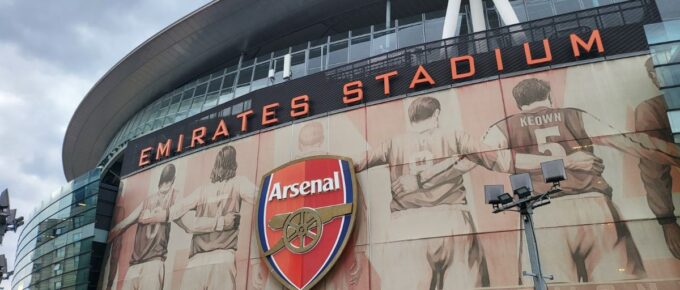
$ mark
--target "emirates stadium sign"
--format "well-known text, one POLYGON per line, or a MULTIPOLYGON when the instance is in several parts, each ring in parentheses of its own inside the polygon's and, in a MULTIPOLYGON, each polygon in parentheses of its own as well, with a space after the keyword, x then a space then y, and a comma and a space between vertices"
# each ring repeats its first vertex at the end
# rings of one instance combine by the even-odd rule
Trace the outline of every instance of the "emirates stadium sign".
POLYGON ((351 159, 331 156, 317 156, 289 162, 263 176, 260 194, 257 200, 257 224, 258 240, 265 262, 277 279, 284 285, 291 289, 310 289, 325 276, 339 258, 350 236, 355 220, 358 188, 351 159))

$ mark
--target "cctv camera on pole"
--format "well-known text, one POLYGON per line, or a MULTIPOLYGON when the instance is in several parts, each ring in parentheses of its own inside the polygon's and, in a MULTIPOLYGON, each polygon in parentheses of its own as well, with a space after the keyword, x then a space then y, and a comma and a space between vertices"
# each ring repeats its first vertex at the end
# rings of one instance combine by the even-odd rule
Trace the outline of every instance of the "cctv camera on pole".
POLYGON ((13 273, 13 271, 8 271, 7 262, 5 255, 3 254, 4 255, 0 255, 0 280, 7 280, 13 273))
POLYGON ((16 217, 16 209, 10 209, 9 194, 6 188, 0 195, 0 244, 2 244, 2 239, 5 233, 9 230, 16 232, 17 229, 24 224, 24 217, 16 217))
POLYGON ((485 185, 485 199, 487 204, 491 204, 493 208, 493 214, 510 210, 520 212, 524 226, 525 233, 532 271, 532 273, 523 272, 524 275, 533 277, 535 290, 547 290, 546 278, 552 280, 553 276, 544 276, 542 270, 540 262, 532 215, 535 208, 545 205, 550 204, 550 196, 561 191, 559 188, 559 183, 567 178, 563 160, 560 159, 541 163, 541 167, 545 183, 552 183, 552 187, 548 192, 540 194, 535 194, 530 175, 526 173, 511 175, 510 180, 513 194, 517 196, 516 200, 509 193, 505 193, 503 185, 485 185))

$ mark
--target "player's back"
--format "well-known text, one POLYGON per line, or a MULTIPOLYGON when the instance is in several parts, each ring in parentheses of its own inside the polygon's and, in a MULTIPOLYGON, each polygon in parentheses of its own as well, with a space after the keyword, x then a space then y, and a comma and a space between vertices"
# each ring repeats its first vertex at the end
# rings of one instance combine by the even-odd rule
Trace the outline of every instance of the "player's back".
MULTIPOLYGON (((593 146, 584 126, 583 117, 584 111, 573 108, 558 108, 540 107, 507 117, 506 122, 501 122, 497 124, 505 134, 513 153, 516 163, 520 162, 523 154, 551 156, 561 158, 578 151, 583 151, 593 154, 593 146)), ((567 180, 560 183, 565 195, 570 195, 591 192, 599 192, 610 195, 612 189, 600 175, 593 173, 567 170, 567 180)), ((518 173, 529 172, 532 176, 534 188, 538 191, 546 191, 550 187, 543 181, 539 168, 535 170, 525 171, 517 169, 518 173)))
MULTIPOLYGON (((393 181, 404 175, 415 175, 437 164, 462 152, 466 146, 473 146, 469 144, 463 144, 471 141, 464 138, 454 131, 447 131, 437 128, 426 131, 407 133, 391 140, 388 155, 391 179, 393 181)), ((465 190, 462 177, 460 175, 449 179, 431 188, 418 190, 414 192, 403 193, 398 195, 393 192, 393 199, 391 205, 392 211, 401 210, 410 208, 427 207, 443 204, 452 204, 465 203, 465 190)))

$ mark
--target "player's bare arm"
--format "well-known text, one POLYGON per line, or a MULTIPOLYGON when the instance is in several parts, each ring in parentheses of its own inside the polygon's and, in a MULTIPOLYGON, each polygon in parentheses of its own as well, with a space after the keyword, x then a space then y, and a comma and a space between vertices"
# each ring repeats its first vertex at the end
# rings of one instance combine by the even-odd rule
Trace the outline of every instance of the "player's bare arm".
POLYGON ((680 167, 680 149, 677 145, 651 136, 645 133, 634 133, 626 134, 588 113, 584 112, 582 116, 589 136, 600 136, 591 138, 594 144, 612 147, 621 151, 639 158, 643 158, 655 161, 659 163, 680 167))
POLYGON ((366 157, 357 158, 358 162, 354 163, 355 169, 357 173, 365 170, 371 167, 386 164, 388 163, 388 156, 391 145, 390 141, 381 143, 378 147, 368 150, 366 157))
POLYGON ((130 215, 129 215, 120 222, 118 223, 110 230, 109 235, 109 240, 111 240, 115 238, 137 221, 141 214, 142 210, 142 205, 140 205, 132 211, 130 215))

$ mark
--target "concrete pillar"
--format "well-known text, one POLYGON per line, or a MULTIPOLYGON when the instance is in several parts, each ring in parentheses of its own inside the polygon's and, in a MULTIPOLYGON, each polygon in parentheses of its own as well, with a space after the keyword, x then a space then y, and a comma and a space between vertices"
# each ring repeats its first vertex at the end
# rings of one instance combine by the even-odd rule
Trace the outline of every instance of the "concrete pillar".
POLYGON ((505 25, 511 25, 518 24, 519 22, 518 18, 514 10, 508 0, 493 0, 495 6, 499 15, 503 21, 505 25))
POLYGON ((482 0, 470 0, 470 4, 471 16, 473 32, 478 32, 486 30, 485 15, 482 0))
POLYGON ((442 39, 450 38, 455 36, 457 30, 458 18, 460 12, 461 0, 448 0, 448 1, 444 23, 443 31, 442 35, 442 39))

